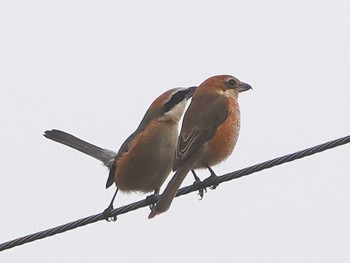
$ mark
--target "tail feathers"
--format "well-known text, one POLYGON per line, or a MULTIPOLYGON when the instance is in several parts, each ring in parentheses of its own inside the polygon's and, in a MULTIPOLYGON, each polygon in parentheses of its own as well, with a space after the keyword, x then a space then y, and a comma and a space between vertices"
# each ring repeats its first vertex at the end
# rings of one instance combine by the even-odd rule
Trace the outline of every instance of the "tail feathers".
POLYGON ((168 184, 167 186, 156 205, 152 210, 147 219, 151 219, 157 215, 166 212, 170 207, 172 202, 175 197, 176 194, 182 183, 189 171, 189 169, 182 169, 180 168, 175 174, 168 184))
POLYGON ((47 138, 63 144, 86 154, 98 160, 102 161, 104 165, 110 168, 117 154, 116 152, 98 147, 94 145, 80 139, 68 133, 58 130, 51 130, 45 131, 44 136, 47 138))

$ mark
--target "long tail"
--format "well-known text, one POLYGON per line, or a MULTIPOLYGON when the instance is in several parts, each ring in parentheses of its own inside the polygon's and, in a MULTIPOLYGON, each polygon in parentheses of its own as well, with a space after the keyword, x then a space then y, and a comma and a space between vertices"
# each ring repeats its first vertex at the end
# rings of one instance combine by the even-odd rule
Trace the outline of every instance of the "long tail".
POLYGON ((174 175, 172 179, 171 179, 156 205, 152 210, 148 217, 149 220, 159 214, 166 212, 169 209, 174 198, 183 181, 190 170, 185 167, 184 168, 180 168, 174 175))
POLYGON ((98 147, 94 145, 80 139, 68 133, 58 130, 51 130, 45 131, 44 136, 47 138, 63 144, 86 154, 98 160, 102 161, 104 165, 110 168, 117 154, 116 152, 98 147))

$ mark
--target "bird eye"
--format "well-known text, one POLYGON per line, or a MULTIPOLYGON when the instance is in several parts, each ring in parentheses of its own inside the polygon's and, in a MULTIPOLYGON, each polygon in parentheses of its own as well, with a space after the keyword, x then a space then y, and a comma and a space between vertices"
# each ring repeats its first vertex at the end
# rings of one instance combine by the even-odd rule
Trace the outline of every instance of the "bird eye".
POLYGON ((228 82, 228 84, 232 87, 234 87, 235 86, 237 82, 233 79, 230 79, 228 82))

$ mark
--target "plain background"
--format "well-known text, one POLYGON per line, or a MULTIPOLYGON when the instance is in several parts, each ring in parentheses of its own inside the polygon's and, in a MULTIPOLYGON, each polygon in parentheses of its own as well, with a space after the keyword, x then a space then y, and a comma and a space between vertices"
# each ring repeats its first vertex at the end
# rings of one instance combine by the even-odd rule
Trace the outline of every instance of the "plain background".
MULTIPOLYGON (((58 1, 42 0, 32 1, 0 0, 0 157, 0 204, 1 210, 0 243, 100 212, 108 205, 114 189, 104 190, 108 171, 92 158, 46 139, 42 135, 45 130, 55 128, 62 129, 105 148, 116 150, 138 124, 151 102, 164 91, 173 87, 197 85, 212 75, 230 74, 251 85, 255 89, 240 95, 242 122, 240 138, 233 155, 215 170, 219 175, 350 134, 350 6, 348 1, 176 1, 58 1)), ((201 202, 195 193, 176 199, 169 212, 152 220, 147 220, 148 207, 119 217, 116 223, 100 222, 59 235, 11 249, 0 253, 1 262, 171 262, 350 262, 350 144, 326 152, 220 185, 215 191, 209 191, 201 202)), ((119 194, 116 205, 128 204, 146 197, 138 194, 127 195, 119 194)), ((209 174, 204 171, 199 173, 203 179, 209 174)), ((193 183, 189 176, 183 185, 193 183)))

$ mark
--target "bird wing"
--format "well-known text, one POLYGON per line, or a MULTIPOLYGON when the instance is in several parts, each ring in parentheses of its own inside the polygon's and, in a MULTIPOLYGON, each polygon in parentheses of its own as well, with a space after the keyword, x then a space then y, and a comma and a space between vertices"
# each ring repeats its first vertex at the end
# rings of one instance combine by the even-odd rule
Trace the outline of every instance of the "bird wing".
POLYGON ((109 175, 107 179, 106 185, 106 189, 110 187, 114 182, 114 178, 115 172, 117 168, 117 162, 120 157, 120 156, 129 151, 136 136, 140 135, 145 128, 145 125, 141 126, 140 124, 139 126, 124 142, 121 146, 113 162, 110 167, 109 175))
POLYGON ((228 99, 222 96, 217 96, 207 96, 194 98, 187 111, 184 117, 183 123, 178 142, 173 168, 175 170, 190 158, 205 142, 210 140, 214 135, 217 128, 228 118, 228 106, 227 108, 228 99))
POLYGON ((114 182, 114 178, 115 172, 117 168, 117 161, 120 156, 129 151, 132 142, 136 136, 137 135, 136 131, 130 135, 124 142, 120 148, 111 166, 110 165, 110 169, 106 184, 106 189, 110 187, 114 182))

